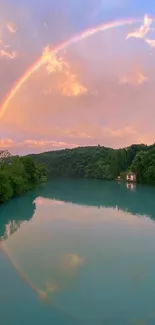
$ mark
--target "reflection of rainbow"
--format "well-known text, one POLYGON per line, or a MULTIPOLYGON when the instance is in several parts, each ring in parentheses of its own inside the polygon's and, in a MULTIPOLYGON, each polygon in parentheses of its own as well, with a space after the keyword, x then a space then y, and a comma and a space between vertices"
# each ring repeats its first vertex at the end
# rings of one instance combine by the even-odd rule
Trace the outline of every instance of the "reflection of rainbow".
POLYGON ((12 265, 17 272, 24 281, 38 294, 36 295, 39 295, 39 291, 28 279, 20 269, 19 267, 12 257, 7 248, 4 242, 1 241, 1 246, 2 250, 8 258, 10 261, 12 265))
MULTIPOLYGON (((128 19, 111 22, 97 26, 98 27, 88 29, 74 37, 63 43, 59 45, 53 50, 51 52, 52 54, 56 54, 70 45, 75 43, 97 33, 101 31, 106 31, 106 30, 126 25, 130 25, 134 23, 139 22, 143 20, 143 18, 137 18, 139 19, 133 18, 128 18, 128 19)), ((36 71, 47 62, 47 57, 42 56, 42 57, 38 59, 36 63, 27 70, 24 74, 17 82, 11 90, 7 96, 2 104, 0 112, 0 119, 4 114, 10 101, 14 96, 20 88, 29 78, 36 71)))
POLYGON ((82 322, 78 319, 74 317, 75 316, 65 311, 62 307, 57 304, 54 303, 54 300, 52 300, 47 296, 46 291, 41 290, 34 285, 28 278, 20 268, 11 255, 9 251, 6 246, 4 241, 0 241, 0 247, 10 261, 12 265, 18 274, 31 289, 35 292, 39 299, 43 300, 45 302, 49 305, 51 305, 55 310, 56 308, 57 312, 63 315, 68 319, 70 318, 73 322, 74 323, 78 324, 83 325, 83 322, 82 322))

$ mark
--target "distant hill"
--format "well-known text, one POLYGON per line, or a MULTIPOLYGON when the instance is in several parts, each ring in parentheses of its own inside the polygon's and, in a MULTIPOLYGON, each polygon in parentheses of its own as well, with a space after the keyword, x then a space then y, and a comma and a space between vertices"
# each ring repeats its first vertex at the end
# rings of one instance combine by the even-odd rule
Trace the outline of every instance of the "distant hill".
POLYGON ((138 182, 142 183, 155 184, 155 161, 154 157, 155 153, 155 144, 149 146, 142 144, 134 144, 128 147, 120 149, 115 149, 102 146, 98 145, 98 146, 81 147, 70 149, 59 150, 46 152, 38 154, 34 154, 30 155, 36 163, 43 163, 47 165, 49 177, 70 177, 87 178, 104 179, 111 180, 116 178, 119 174, 128 170, 132 170, 137 173, 137 178, 138 182))

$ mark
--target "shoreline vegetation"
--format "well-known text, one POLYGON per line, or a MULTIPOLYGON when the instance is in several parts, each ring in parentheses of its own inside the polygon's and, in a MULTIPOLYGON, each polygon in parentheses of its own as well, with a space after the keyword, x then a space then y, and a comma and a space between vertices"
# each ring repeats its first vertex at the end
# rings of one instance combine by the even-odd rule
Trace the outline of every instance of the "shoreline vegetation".
POLYGON ((43 182, 46 182, 47 178, 51 179, 56 177, 97 179, 110 180, 115 180, 120 176, 121 180, 125 180, 127 173, 131 172, 136 173, 136 182, 142 184, 155 185, 155 144, 149 146, 142 144, 136 144, 125 148, 119 149, 114 149, 98 145, 99 146, 80 147, 76 148, 51 151, 38 154, 32 154, 21 157, 18 156, 12 157, 7 150, 0 150, 0 203, 3 203, 13 197, 19 196, 43 182))
POLYGON ((11 156, 8 151, 4 151, 0 150, 0 204, 5 202, 14 197, 21 196, 29 190, 33 189, 37 185, 47 180, 47 172, 46 168, 44 164, 39 164, 35 163, 33 159, 27 156, 23 157, 18 156, 14 157, 11 156))

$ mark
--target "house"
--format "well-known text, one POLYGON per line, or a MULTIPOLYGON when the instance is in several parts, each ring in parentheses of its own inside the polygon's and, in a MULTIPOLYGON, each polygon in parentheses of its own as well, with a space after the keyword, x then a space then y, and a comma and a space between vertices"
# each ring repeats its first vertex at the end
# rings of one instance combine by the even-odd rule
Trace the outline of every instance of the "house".
POLYGON ((136 182, 136 174, 131 172, 128 172, 126 176, 127 183, 128 182, 136 182))

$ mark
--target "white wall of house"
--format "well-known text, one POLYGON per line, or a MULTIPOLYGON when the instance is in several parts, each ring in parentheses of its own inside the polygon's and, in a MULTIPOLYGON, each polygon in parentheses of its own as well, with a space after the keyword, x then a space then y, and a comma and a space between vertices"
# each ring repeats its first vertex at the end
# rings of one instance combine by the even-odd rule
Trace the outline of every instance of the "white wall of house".
POLYGON ((131 181, 132 182, 136 181, 136 175, 134 174, 130 174, 132 175, 127 175, 126 179, 127 177, 127 181, 131 181))

